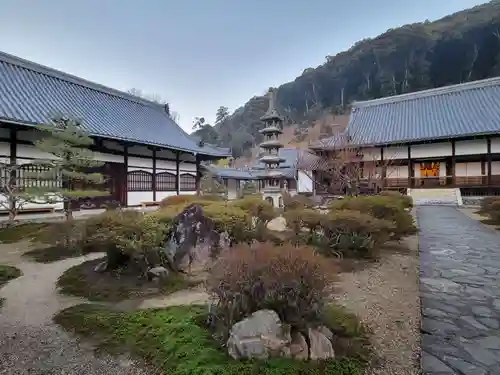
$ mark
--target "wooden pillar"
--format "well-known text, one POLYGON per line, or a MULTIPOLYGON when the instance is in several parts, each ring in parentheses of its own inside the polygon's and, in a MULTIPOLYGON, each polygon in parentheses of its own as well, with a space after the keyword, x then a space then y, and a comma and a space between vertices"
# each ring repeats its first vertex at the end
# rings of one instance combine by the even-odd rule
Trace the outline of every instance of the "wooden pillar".
POLYGON ((408 188, 412 188, 413 186, 414 176, 413 163, 411 159, 411 145, 408 145, 407 157, 408 167, 408 188))
POLYGON ((382 183, 382 189, 384 189, 386 185, 386 182, 387 168, 384 162, 384 150, 382 146, 381 149, 381 161, 382 169, 381 173, 382 183))
POLYGON ((124 180, 124 197, 123 195, 122 200, 121 204, 126 207, 128 206, 128 146, 124 144, 124 175, 125 173, 124 180))
POLYGON ((156 202, 157 189, 156 176, 156 163, 157 165, 156 156, 156 148, 153 148, 152 151, 152 183, 153 197, 153 201, 156 202))
POLYGON ((456 185, 456 167, 455 144, 455 140, 452 140, 451 142, 452 152, 451 164, 452 180, 452 184, 454 188, 456 185))
POLYGON ((491 144, 491 140, 489 137, 486 139, 487 143, 487 180, 488 194, 491 194, 492 182, 492 159, 491 144))
POLYGON ((180 195, 180 151, 177 151, 176 154, 176 194, 179 195, 180 195))
POLYGON ((199 195, 200 195, 200 182, 201 178, 200 163, 200 158, 198 154, 196 154, 196 194, 199 195))
MULTIPOLYGON (((10 163, 13 167, 17 162, 17 132, 16 128, 10 128, 10 141, 9 139, 10 145, 10 163)), ((9 185, 12 185, 17 184, 17 171, 15 170, 11 170, 9 178, 10 178, 10 180, 9 185)), ((15 208, 15 202, 13 201, 12 200, 9 204, 11 210, 15 208)))

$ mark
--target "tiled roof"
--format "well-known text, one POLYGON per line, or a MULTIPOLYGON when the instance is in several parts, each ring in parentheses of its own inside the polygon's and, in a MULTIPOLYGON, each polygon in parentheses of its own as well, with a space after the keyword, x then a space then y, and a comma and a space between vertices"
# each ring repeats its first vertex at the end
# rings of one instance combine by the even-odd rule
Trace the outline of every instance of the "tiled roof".
POLYGON ((489 79, 471 82, 374 100, 354 103, 347 131, 354 144, 367 145, 377 145, 431 140, 496 133, 500 131, 500 76, 489 79))
POLYGON ((202 147, 165 114, 163 106, 59 71, 0 52, 0 121, 11 122, 27 125, 47 124, 54 115, 63 115, 81 120, 83 126, 91 135, 201 154, 216 156, 230 156, 230 150, 219 148, 209 145, 202 147))

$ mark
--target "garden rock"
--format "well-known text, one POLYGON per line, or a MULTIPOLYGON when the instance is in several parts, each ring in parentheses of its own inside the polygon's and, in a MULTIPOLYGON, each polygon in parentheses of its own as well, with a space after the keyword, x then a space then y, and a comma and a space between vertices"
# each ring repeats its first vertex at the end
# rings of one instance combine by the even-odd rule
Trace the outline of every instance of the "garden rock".
POLYGON ((325 326, 320 326, 316 329, 324 335, 330 340, 334 339, 333 338, 333 334, 331 330, 325 326))
POLYGON ((157 267, 156 267, 149 269, 147 273, 149 279, 162 279, 166 278, 169 274, 169 271, 165 267, 159 266, 157 267))
POLYGON ((108 266, 108 261, 106 260, 101 262, 94 267, 94 271, 100 273, 105 272, 107 270, 108 266))
POLYGON ((287 349, 291 339, 284 334, 282 325, 278 315, 273 310, 259 310, 247 318, 233 325, 227 344, 228 352, 231 357, 238 360, 254 358, 263 359, 282 356, 282 350, 287 349))
POLYGON ((323 360, 325 359, 334 358, 335 356, 331 341, 321 332, 315 329, 309 329, 308 332, 310 347, 309 349, 310 353, 310 360, 323 360))
POLYGON ((291 337, 291 342, 289 346, 290 353, 290 357, 294 359, 303 360, 307 360, 309 357, 309 350, 307 342, 305 338, 302 333, 298 332, 294 332, 291 337))
POLYGON ((226 246, 228 242, 226 238, 222 236, 214 229, 214 224, 212 220, 204 215, 202 206, 196 204, 192 204, 187 207, 179 214, 174 219, 172 223, 172 229, 166 242, 167 244, 163 250, 171 268, 175 271, 185 271, 193 267, 198 268, 204 267, 209 260, 214 250, 220 246, 226 246))

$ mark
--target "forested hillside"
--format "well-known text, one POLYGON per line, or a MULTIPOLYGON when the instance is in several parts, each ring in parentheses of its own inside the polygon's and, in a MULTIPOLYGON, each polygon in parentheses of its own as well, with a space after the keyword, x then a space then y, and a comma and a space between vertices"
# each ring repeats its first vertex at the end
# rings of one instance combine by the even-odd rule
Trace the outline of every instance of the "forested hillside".
MULTIPOLYGON (((326 58, 326 63, 316 68, 308 68, 292 82, 284 84, 278 88, 277 98, 281 111, 287 118, 287 126, 293 125, 299 129, 315 125, 318 119, 347 112, 352 101, 364 100, 475 80, 500 75, 500 0, 495 0, 483 5, 462 11, 433 22, 427 21, 390 30, 375 38, 359 41, 347 51, 326 58)), ((230 115, 219 116, 217 123, 213 128, 204 123, 195 134, 213 143, 232 147, 235 158, 247 153, 262 138, 258 131, 264 126, 259 120, 267 108, 267 97, 254 97, 230 115)), ((301 137, 298 129, 296 135, 301 137)))

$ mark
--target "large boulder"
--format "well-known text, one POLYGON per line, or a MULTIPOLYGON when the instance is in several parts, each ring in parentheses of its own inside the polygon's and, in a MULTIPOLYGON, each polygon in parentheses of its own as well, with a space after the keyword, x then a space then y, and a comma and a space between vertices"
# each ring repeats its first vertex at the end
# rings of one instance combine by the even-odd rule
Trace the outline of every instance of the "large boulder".
POLYGON ((265 359, 273 357, 290 356, 288 346, 291 341, 290 335, 285 332, 281 322, 277 313, 271 310, 259 310, 247 318, 233 325, 227 343, 228 352, 231 357, 238 360, 255 358, 260 359, 265 359))
POLYGON ((330 340, 325 334, 320 331, 316 329, 308 329, 309 344, 310 344, 309 348, 310 360, 323 360, 335 357, 334 351, 330 340))
POLYGON ((171 268, 175 271, 185 271, 195 268, 203 268, 207 263, 214 252, 214 250, 229 246, 229 240, 227 234, 217 232, 212 220, 204 215, 203 208, 199 205, 195 204, 191 204, 175 217, 172 223, 172 228, 168 235, 164 252, 171 268))

